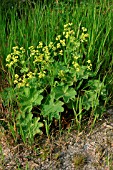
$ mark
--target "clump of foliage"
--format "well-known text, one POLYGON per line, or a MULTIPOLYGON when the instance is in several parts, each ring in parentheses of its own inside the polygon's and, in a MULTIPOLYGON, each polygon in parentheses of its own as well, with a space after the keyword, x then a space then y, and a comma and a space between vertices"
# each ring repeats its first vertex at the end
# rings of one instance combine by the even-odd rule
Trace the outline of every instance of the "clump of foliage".
POLYGON ((60 120, 61 114, 65 111, 65 107, 72 110, 72 113, 75 117, 75 121, 79 130, 81 127, 81 122, 85 114, 89 111, 95 121, 100 115, 100 105, 106 101, 107 94, 106 89, 105 82, 95 78, 97 72, 92 70, 92 64, 90 59, 84 60, 84 51, 86 55, 87 53, 86 49, 82 47, 87 45, 87 41, 89 36, 85 27, 82 27, 80 31, 80 36, 77 36, 74 30, 75 25, 72 23, 65 24, 63 30, 61 34, 56 36, 53 42, 48 42, 46 45, 44 42, 40 41, 36 47, 31 46, 27 49, 17 46, 13 47, 13 51, 7 55, 6 60, 6 65, 8 68, 8 78, 10 87, 6 89, 3 93, 3 97, 4 105, 9 105, 11 109, 13 120, 9 125, 14 137, 15 135, 20 135, 24 142, 29 138, 31 142, 34 136, 42 132, 41 128, 44 124, 48 136, 52 123, 54 119, 60 120), (37 108, 34 117, 33 110, 34 108, 37 108))
POLYGON ((86 158, 83 154, 75 153, 75 155, 73 157, 72 163, 73 162, 76 169, 80 169, 85 163, 86 162, 86 158))

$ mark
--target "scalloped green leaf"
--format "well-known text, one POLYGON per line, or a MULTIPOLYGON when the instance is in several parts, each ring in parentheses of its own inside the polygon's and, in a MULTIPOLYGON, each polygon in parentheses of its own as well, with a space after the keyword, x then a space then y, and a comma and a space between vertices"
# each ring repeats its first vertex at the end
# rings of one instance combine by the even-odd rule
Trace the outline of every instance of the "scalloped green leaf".
POLYGON ((64 103, 60 101, 55 101, 57 102, 50 102, 50 104, 48 105, 44 105, 42 111, 43 112, 41 112, 44 117, 49 117, 49 119, 51 122, 53 118, 59 119, 60 118, 59 113, 64 111, 64 108, 62 106, 64 103))

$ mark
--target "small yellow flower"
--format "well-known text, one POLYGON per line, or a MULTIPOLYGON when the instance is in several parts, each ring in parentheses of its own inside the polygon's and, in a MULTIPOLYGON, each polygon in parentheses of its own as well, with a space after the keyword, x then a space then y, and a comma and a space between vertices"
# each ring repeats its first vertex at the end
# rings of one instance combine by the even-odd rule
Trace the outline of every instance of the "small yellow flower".
POLYGON ((53 46, 52 50, 55 51, 56 49, 57 48, 53 46))
POLYGON ((6 64, 6 67, 9 67, 9 64, 6 64))
POLYGON ((72 63, 75 68, 79 67, 79 64, 78 63, 73 61, 72 63))
POLYGON ((90 67, 92 67, 92 64, 90 62, 90 67))
POLYGON ((47 55, 50 56, 50 52, 49 51, 44 53, 47 55))
POLYGON ((13 62, 16 63, 18 60, 15 58, 13 58, 13 62))
POLYGON ((92 60, 87 60, 87 64, 88 62, 90 65, 91 61, 92 60))
POLYGON ((85 34, 83 32, 80 37, 80 39, 83 43, 85 40, 85 34))
POLYGON ((76 60, 80 57, 75 55, 73 58, 76 60))
POLYGON ((24 50, 24 48, 22 47, 20 47, 20 50, 24 50))
POLYGON ((16 55, 20 55, 22 53, 20 51, 14 50, 14 53, 12 54, 16 55))
POLYGON ((83 32, 86 32, 87 30, 87 28, 83 27, 82 28, 83 32))
POLYGON ((43 47, 42 51, 47 52, 49 52, 48 46, 44 46, 46 47, 43 47))
POLYGON ((39 43, 40 46, 43 46, 43 42, 41 40, 39 43))
POLYGON ((15 56, 15 59, 18 59, 18 56, 15 56))
POLYGON ((62 50, 58 53, 61 55, 63 55, 63 50, 62 50))
POLYGON ((31 46, 27 49, 34 50, 34 46, 31 46))
POLYGON ((86 67, 88 68, 86 69, 91 70, 91 67, 89 66, 86 67))
POLYGON ((50 42, 48 46, 50 47, 48 48, 52 48, 53 46, 53 42, 50 42))
POLYGON ((22 83, 24 86, 26 84, 27 80, 26 78, 23 78, 22 83))
POLYGON ((91 60, 89 60, 86 62, 90 65, 87 65, 87 69, 89 70, 93 69, 92 68, 91 60))
POLYGON ((69 33, 70 35, 74 35, 76 33, 72 30, 70 30, 69 33))
POLYGON ((89 35, 87 32, 85 35, 86 38, 90 36, 89 35))
POLYGON ((63 45, 61 46, 66 46, 65 41, 65 39, 61 40, 60 39, 60 43, 63 45))
POLYGON ((79 72, 80 70, 79 66, 77 69, 76 67, 76 71, 79 72))
POLYGON ((75 42, 75 37, 74 36, 70 36, 70 42, 73 43, 75 42))
POLYGON ((18 87, 19 89, 22 85, 22 83, 18 83, 18 87))
POLYGON ((17 84, 19 82, 16 80, 14 80, 14 84, 17 84))
POLYGON ((23 81, 23 82, 18 83, 18 88, 25 86, 26 86, 26 82, 23 81))
POLYGON ((43 43, 44 42, 40 41, 38 46, 36 47, 38 48, 42 48, 43 47, 43 43))
POLYGON ((20 49, 22 52, 23 53, 25 53, 25 50, 22 46, 20 49))
POLYGON ((33 73, 31 72, 30 72, 27 74, 28 78, 32 78, 33 77, 33 73))
POLYGON ((42 62, 43 60, 44 54, 40 54, 42 55, 38 56, 37 60, 38 62, 42 62))
POLYGON ((13 61, 12 61, 7 65, 10 69, 11 67, 14 63, 13 61))
POLYGON ((54 56, 57 56, 57 52, 54 52, 54 56))
POLYGON ((77 72, 81 71, 80 70, 80 66, 77 62, 73 61, 72 63, 77 72))
POLYGON ((16 46, 11 48, 14 50, 20 49, 18 48, 20 47, 16 46))
POLYGON ((20 81, 23 79, 19 78, 19 82, 20 81))
POLYGON ((45 55, 45 60, 48 61, 50 57, 49 55, 45 55))
POLYGON ((80 37, 81 42, 87 41, 87 39, 85 38, 89 37, 89 34, 85 34, 83 32, 80 37))
POLYGON ((35 50, 35 52, 38 56, 39 53, 39 50, 35 50))
POLYGON ((19 75, 17 74, 15 74, 15 79, 18 79, 19 77, 19 75))
POLYGON ((57 43, 57 48, 60 48, 61 47, 60 43, 57 43))
POLYGON ((64 35, 67 33, 64 31, 63 34, 64 35))
POLYGON ((36 54, 32 52, 30 53, 30 57, 34 56, 36 54))
POLYGON ((11 58, 11 54, 8 54, 6 60, 8 62, 9 62, 11 58))
POLYGON ((74 24, 72 23, 67 24, 70 26, 71 26, 74 24))
POLYGON ((59 39, 60 41, 61 35, 58 35, 56 38, 57 42, 59 39))
POLYGON ((41 78, 45 77, 45 73, 46 73, 44 70, 42 74, 42 72, 38 73, 39 77, 40 78, 41 78))
POLYGON ((34 59, 33 63, 39 62, 42 62, 43 60, 44 54, 41 54, 38 56, 35 55, 35 61, 34 59))
POLYGON ((69 32, 66 32, 65 38, 67 39, 69 36, 69 32))
POLYGON ((68 24, 66 24, 65 23, 64 28, 67 28, 68 26, 68 24))

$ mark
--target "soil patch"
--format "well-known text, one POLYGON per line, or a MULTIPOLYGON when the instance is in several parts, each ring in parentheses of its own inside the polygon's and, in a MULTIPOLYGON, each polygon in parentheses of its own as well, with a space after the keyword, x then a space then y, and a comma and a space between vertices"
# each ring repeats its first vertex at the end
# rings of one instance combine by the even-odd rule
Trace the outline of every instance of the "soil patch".
POLYGON ((7 135, 4 129, 2 127, 0 134, 0 147, 1 145, 0 152, 0 169, 7 170, 17 170, 18 168, 22 169, 35 170, 87 170, 113 170, 113 108, 111 108, 104 115, 102 119, 96 123, 95 128, 90 133, 87 126, 86 129, 79 133, 75 130, 69 133, 66 131, 61 135, 54 137, 51 134, 51 137, 47 139, 46 137, 44 140, 44 136, 40 137, 40 140, 36 140, 34 145, 30 147, 27 146, 21 142, 17 146, 13 143, 11 138, 7 135))

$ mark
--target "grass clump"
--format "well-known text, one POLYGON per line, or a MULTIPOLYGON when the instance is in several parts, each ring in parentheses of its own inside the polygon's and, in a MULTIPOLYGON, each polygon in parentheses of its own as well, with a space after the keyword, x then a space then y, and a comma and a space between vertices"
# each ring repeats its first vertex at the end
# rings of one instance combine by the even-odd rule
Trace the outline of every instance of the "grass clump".
POLYGON ((73 157, 72 163, 73 161, 74 166, 76 169, 80 169, 86 162, 86 157, 82 154, 78 154, 76 153, 73 157))
POLYGON ((29 9, 27 5, 21 17, 18 17, 16 8, 7 11, 10 16, 10 20, 7 22, 7 16, 0 16, 1 26, 2 31, 1 38, 2 42, 1 51, 2 71, 5 70, 9 84, 9 87, 3 90, 2 96, 3 106, 9 108, 9 112, 11 113, 8 118, 8 126, 16 141, 20 136, 25 143, 28 139, 32 144, 35 134, 41 134, 44 126, 46 133, 49 137, 53 123, 54 125, 56 119, 59 123, 60 128, 61 127, 62 117, 66 117, 66 112, 74 120, 77 126, 78 130, 80 130, 82 126, 82 120, 88 116, 93 118, 92 125, 94 125, 96 120, 100 117, 105 109, 106 104, 112 97, 112 85, 113 81, 112 76, 113 61, 112 54, 112 48, 111 48, 113 39, 111 38, 112 32, 112 6, 111 1, 106 1, 103 3, 100 1, 92 3, 83 1, 81 4, 75 3, 71 3, 71 5, 61 2, 50 5, 43 5, 35 4, 34 8, 29 9))

